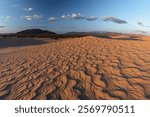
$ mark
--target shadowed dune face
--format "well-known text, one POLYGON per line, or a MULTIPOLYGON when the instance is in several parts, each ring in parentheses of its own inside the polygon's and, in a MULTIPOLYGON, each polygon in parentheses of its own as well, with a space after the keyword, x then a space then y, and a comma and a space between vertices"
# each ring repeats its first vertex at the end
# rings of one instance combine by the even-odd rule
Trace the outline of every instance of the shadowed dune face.
POLYGON ((131 41, 143 41, 142 38, 142 36, 138 36, 130 35, 118 35, 116 36, 112 36, 110 37, 114 40, 118 40, 131 41))
POLYGON ((0 38, 0 48, 16 47, 22 46, 26 46, 39 45, 47 43, 43 40, 41 40, 30 38, 0 38))
POLYGON ((150 99, 150 38, 145 36, 142 40, 144 41, 130 41, 107 39, 102 39, 94 37, 89 36, 87 37, 70 39, 56 42, 52 42, 47 44, 34 46, 24 47, 10 48, 0 49, 0 99, 150 99))

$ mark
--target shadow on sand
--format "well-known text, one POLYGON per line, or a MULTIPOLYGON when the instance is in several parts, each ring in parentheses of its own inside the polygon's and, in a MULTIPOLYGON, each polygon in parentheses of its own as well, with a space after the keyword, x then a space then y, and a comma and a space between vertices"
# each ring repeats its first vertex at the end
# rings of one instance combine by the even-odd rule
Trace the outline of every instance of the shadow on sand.
POLYGON ((104 39, 108 39, 111 40, 109 39, 114 40, 127 41, 145 41, 140 38, 131 38, 133 37, 125 38, 110 38, 112 37, 107 38, 109 37, 103 38, 100 36, 96 36, 96 37, 104 39))
POLYGON ((24 46, 28 46, 37 45, 45 44, 48 42, 43 41, 45 40, 30 38, 0 38, 0 48, 16 47, 24 46))
POLYGON ((117 40, 130 41, 145 41, 140 38, 110 38, 113 40, 117 40))

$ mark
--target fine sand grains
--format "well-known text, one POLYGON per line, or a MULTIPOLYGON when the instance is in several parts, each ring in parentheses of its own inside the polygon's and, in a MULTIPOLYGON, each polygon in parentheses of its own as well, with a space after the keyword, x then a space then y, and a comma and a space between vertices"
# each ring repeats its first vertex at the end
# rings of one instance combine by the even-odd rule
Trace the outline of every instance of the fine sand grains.
POLYGON ((8 48, 0 49, 0 99, 61 99, 65 100, 74 99, 129 99, 150 99, 150 38, 148 37, 141 38, 140 40, 124 39, 117 38, 111 39, 98 38, 90 36, 86 37, 80 38, 75 38, 59 41, 53 42, 46 44, 34 46, 8 48))

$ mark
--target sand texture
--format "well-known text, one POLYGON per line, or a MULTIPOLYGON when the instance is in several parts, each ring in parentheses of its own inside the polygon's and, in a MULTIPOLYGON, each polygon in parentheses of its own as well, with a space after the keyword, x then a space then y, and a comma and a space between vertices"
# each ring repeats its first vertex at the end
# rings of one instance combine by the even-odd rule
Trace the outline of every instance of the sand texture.
POLYGON ((145 37, 137 39, 132 39, 117 37, 111 39, 100 38, 89 36, 87 37, 67 39, 59 41, 50 42, 45 44, 37 45, 24 46, 14 47, 0 48, 0 99, 30 100, 33 99, 61 99, 66 100, 75 99, 109 99, 113 100, 124 99, 150 99, 150 37, 145 37))

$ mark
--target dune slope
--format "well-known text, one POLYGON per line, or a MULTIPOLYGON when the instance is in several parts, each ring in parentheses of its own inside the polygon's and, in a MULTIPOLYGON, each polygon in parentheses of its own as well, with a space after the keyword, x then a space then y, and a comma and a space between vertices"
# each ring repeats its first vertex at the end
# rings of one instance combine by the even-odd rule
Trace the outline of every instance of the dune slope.
POLYGON ((0 99, 68 99, 132 99, 150 99, 150 40, 146 37, 140 40, 104 39, 89 36, 87 37, 70 39, 56 42, 52 42, 47 44, 41 45, 24 47, 6 48, 0 49, 0 99))

